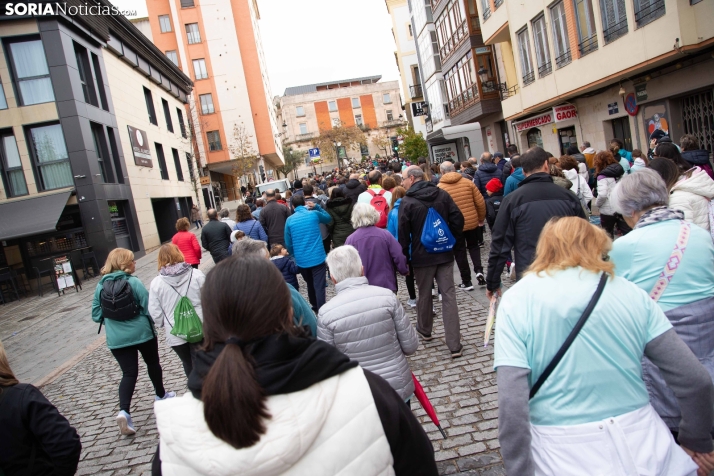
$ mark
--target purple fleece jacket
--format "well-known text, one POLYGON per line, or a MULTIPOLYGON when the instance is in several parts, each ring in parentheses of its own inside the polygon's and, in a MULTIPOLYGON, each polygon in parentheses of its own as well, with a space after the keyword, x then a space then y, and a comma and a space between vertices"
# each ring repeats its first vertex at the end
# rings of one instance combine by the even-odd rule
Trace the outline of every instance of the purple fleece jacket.
POLYGON ((358 250, 364 269, 364 274, 370 285, 383 287, 393 291, 397 291, 397 283, 395 273, 395 268, 401 275, 406 275, 408 271, 407 263, 399 242, 385 229, 370 226, 356 229, 347 239, 345 244, 353 246, 358 250))

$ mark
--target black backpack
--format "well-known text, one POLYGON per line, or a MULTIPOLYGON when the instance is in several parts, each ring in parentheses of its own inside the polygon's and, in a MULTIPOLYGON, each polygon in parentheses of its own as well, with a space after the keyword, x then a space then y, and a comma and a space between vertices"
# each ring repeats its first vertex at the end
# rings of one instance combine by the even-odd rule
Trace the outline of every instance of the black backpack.
POLYGON ((134 298, 131 287, 126 279, 121 278, 114 280, 105 280, 100 295, 100 303, 102 310, 102 317, 108 319, 119 321, 124 321, 132 319, 139 315, 140 309, 134 298))

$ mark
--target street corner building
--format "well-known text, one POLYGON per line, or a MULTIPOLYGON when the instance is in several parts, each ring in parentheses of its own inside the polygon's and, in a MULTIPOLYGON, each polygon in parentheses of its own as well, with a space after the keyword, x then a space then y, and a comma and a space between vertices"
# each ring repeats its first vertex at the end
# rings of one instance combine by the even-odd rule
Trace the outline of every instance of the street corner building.
POLYGON ((51 281, 53 259, 61 255, 72 263, 74 270, 92 271, 95 276, 112 248, 130 248, 138 258, 172 237, 178 217, 188 217, 196 196, 197 169, 185 119, 192 82, 124 16, 68 16, 60 15, 0 16, 0 263, 0 267, 14 270, 25 284, 35 286, 37 277, 51 281))

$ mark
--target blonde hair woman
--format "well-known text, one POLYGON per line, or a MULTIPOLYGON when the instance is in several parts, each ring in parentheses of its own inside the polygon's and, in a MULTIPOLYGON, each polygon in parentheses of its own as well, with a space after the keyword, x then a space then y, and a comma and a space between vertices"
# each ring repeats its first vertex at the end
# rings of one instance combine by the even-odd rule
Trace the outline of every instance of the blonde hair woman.
POLYGON ((181 297, 185 296, 189 298, 199 318, 203 321, 203 316, 200 295, 205 278, 203 272, 186 263, 183 255, 177 246, 172 244, 163 244, 159 250, 157 261, 158 265, 159 275, 151 281, 149 296, 149 311, 157 327, 165 327, 166 342, 180 358, 187 378, 190 374, 193 368, 192 360, 196 346, 201 344, 191 344, 179 337, 173 335, 169 332, 175 324, 174 319, 174 311, 181 297))
POLYGON ((76 431, 38 389, 31 385, 20 383, 11 370, 3 345, 0 341, 0 467, 6 475, 23 474, 33 475, 46 474, 75 474, 81 452, 80 439, 76 431), (27 471, 31 465, 33 470, 27 471))
POLYGON ((662 311, 648 295, 634 284, 613 275, 614 265, 605 259, 612 243, 604 231, 575 216, 550 221, 543 229, 537 246, 535 260, 522 279, 504 294, 497 316, 494 366, 497 370, 499 397, 499 439, 507 473, 527 476, 553 474, 606 474, 616 476, 634 474, 673 476, 695 475, 705 456, 691 452, 694 461, 675 442, 667 427, 651 406, 642 375, 641 360, 644 354, 659 367, 666 381, 679 397, 682 416, 680 443, 691 450, 709 453, 713 447, 710 431, 714 417, 714 387, 708 373, 677 335, 662 311), (545 371, 571 334, 574 339, 550 374, 545 371), (573 330, 586 313, 586 307, 592 311, 579 332, 573 330))
POLYGON ((133 435, 135 431, 130 414, 131 401, 138 376, 138 355, 140 351, 155 390, 157 400, 174 397, 175 393, 165 391, 162 380, 162 370, 160 365, 156 332, 148 308, 149 294, 141 281, 134 276, 136 262, 132 251, 117 247, 109 253, 105 264, 101 271, 102 276, 96 288, 92 308, 92 319, 105 327, 107 345, 122 369, 122 377, 119 389, 120 410, 116 418, 122 435, 133 435))

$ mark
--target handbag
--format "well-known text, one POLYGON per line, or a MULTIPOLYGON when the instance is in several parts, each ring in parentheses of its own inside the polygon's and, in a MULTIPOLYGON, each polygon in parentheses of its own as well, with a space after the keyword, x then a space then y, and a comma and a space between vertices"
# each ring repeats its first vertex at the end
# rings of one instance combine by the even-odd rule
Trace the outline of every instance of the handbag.
POLYGON ((560 348, 551 361, 537 380, 535 384, 530 391, 529 400, 533 398, 557 366, 574 341, 589 317, 602 294, 608 277, 607 273, 602 273, 596 290, 589 303, 578 321, 560 348))

